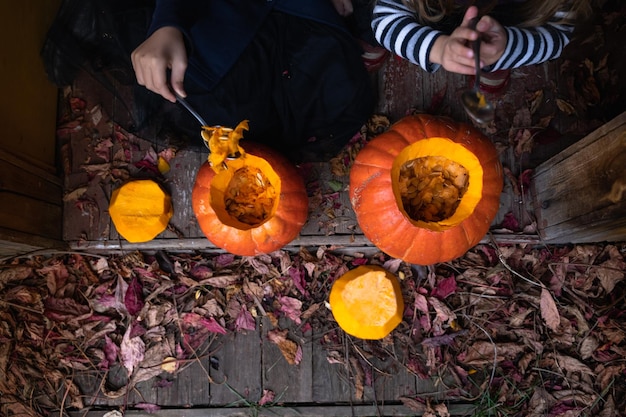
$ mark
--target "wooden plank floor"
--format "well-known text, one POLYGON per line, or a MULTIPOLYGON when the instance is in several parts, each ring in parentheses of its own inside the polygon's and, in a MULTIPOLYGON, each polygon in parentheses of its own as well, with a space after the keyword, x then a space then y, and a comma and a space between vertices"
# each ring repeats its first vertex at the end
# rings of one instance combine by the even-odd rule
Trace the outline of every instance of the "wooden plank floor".
MULTIPOLYGON (((440 399, 446 396, 442 386, 435 381, 420 379, 401 366, 402 347, 396 347, 397 356, 369 363, 375 369, 373 382, 357 398, 352 375, 341 365, 329 359, 329 349, 322 347, 323 329, 317 329, 298 340, 303 350, 303 361, 298 365, 289 365, 275 345, 268 341, 269 322, 259 317, 257 331, 225 335, 215 339, 203 355, 172 380, 155 386, 154 381, 143 382, 130 392, 107 396, 88 396, 84 403, 97 407, 80 416, 104 416, 109 408, 126 404, 153 403, 167 408, 159 412, 159 416, 306 415, 416 415, 399 402, 401 396, 426 395, 440 399), (266 389, 273 391, 284 405, 267 409, 254 407, 266 389), (235 412, 230 406, 244 406, 235 412)), ((138 250, 154 250, 211 252, 218 251, 202 234, 191 209, 190 198, 196 172, 208 156, 204 151, 179 150, 171 163, 172 169, 164 175, 164 184, 172 196, 175 212, 170 228, 151 242, 132 245, 119 237, 106 211, 111 191, 126 179, 146 176, 145 166, 136 163, 154 156, 163 149, 149 137, 139 138, 119 130, 104 109, 116 111, 115 101, 88 77, 79 77, 71 88, 66 88, 60 98, 61 108, 67 108, 72 99, 83 99, 85 104, 73 120, 65 120, 59 127, 59 142, 63 164, 65 193, 64 220, 64 238, 73 249, 103 253, 138 250)), ((583 118, 559 110, 558 100, 566 98, 570 83, 561 70, 564 59, 543 65, 514 70, 506 94, 493 98, 496 105, 496 122, 484 130, 499 150, 502 162, 507 172, 500 210, 493 223, 491 236, 499 242, 539 242, 533 223, 533 207, 525 189, 518 183, 524 171, 533 168, 588 133, 592 126, 583 124, 577 129, 583 118), (553 129, 571 132, 548 140, 530 152, 519 149, 525 144, 515 136, 530 128, 528 122, 537 123, 550 119, 553 129), (503 228, 508 215, 520 222, 517 231, 503 228)), ((444 115, 469 122, 459 102, 459 93, 470 85, 470 78, 443 72, 426 74, 404 61, 392 57, 372 79, 380 92, 376 113, 387 115, 392 122, 415 110, 444 115)), ((309 219, 298 238, 287 249, 303 246, 331 246, 351 251, 377 251, 361 233, 350 206, 347 194, 348 175, 337 175, 328 162, 300 166, 311 197, 309 219)), ((98 393, 102 385, 102 376, 84 375, 80 381, 84 392, 98 393)), ((125 381, 113 373, 108 374, 109 390, 122 389, 125 381)), ((462 404, 449 407, 452 415, 468 415, 472 406, 462 404)), ((146 415, 138 411, 129 411, 126 415, 146 415)))
MULTIPOLYGON (((151 242, 131 244, 120 238, 107 215, 108 199, 113 188, 119 186, 126 177, 137 178, 148 174, 134 165, 163 149, 149 139, 136 137, 116 129, 98 101, 106 99, 101 97, 90 79, 79 78, 68 94, 85 98, 87 102, 81 129, 68 133, 63 147, 66 167, 65 187, 68 194, 64 208, 64 238, 74 249, 93 250, 130 250, 134 249, 205 250, 215 249, 199 229, 190 205, 191 192, 197 171, 206 159, 207 152, 182 149, 177 151, 170 171, 164 175, 164 185, 171 194, 174 207, 174 215, 170 223, 171 227, 151 242), (93 146, 100 141, 96 138, 112 138, 107 158, 102 158, 103 149, 93 146), (127 161, 115 160, 126 147, 127 161)), ((377 113, 387 115, 392 123, 415 109, 449 116, 470 123, 457 97, 469 84, 468 78, 442 71, 426 76, 414 66, 393 57, 373 80, 379 87, 380 95, 377 113)), ((329 163, 310 163, 298 167, 305 178, 311 199, 309 218, 301 233, 291 246, 338 245, 360 247, 372 246, 361 233, 350 205, 347 190, 349 175, 336 175, 329 163)), ((503 165, 517 176, 524 168, 509 143, 507 121, 515 118, 516 111, 527 106, 527 91, 551 88, 555 75, 555 64, 547 64, 539 67, 516 70, 506 95, 496 98, 498 124, 485 131, 498 147, 503 165)), ((521 200, 510 182, 506 182, 501 201, 501 208, 493 223, 495 237, 504 241, 509 240, 536 241, 536 233, 498 233, 498 228, 507 213, 512 213, 518 219, 530 223, 533 208, 528 199, 521 200)))

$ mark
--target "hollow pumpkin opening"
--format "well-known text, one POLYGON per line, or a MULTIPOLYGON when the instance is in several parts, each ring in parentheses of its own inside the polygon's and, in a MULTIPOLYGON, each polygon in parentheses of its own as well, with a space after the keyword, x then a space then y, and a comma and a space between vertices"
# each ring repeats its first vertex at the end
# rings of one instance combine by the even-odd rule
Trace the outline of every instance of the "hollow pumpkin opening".
POLYGON ((398 206, 409 221, 416 226, 436 231, 446 230, 457 225, 472 214, 482 195, 483 170, 477 157, 465 147, 447 138, 428 138, 409 145, 396 157, 391 171, 393 192, 398 206))
POLYGON ((227 169, 222 170, 214 176, 210 188, 211 204, 221 222, 226 225, 243 230, 247 230, 259 226, 271 218, 274 214, 278 205, 281 185, 280 178, 265 159, 247 153, 244 157, 227 162, 227 169))

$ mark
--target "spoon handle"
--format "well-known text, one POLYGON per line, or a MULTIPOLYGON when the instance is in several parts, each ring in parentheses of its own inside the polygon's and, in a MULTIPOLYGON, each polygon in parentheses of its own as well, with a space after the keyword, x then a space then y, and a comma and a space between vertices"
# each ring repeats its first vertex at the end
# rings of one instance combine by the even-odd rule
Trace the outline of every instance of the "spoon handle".
POLYGON ((199 114, 186 100, 176 93, 175 94, 176 98, 178 102, 184 106, 198 121, 202 126, 208 126, 206 122, 204 120, 199 114))
MULTIPOLYGON (((479 90, 481 69, 480 64, 480 45, 481 39, 479 34, 478 38, 472 42, 472 46, 474 54, 476 73, 474 83, 474 88, 477 92, 479 90)), ((480 18, 481 17, 477 16, 470 20, 469 27, 474 31, 480 18)))

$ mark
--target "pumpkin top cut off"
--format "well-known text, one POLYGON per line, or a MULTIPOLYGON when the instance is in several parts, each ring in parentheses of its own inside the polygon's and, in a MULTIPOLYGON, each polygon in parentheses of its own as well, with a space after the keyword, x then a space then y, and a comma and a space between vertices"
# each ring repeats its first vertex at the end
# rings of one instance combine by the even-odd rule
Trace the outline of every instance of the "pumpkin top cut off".
POLYGON ((348 334, 363 339, 381 339, 387 336, 402 320, 404 305, 399 281, 395 276, 383 268, 375 265, 362 265, 348 272, 335 281, 331 290, 329 298, 332 313, 339 326, 348 334))
POLYGON ((109 208, 109 213, 116 229, 123 238, 132 243, 136 243, 149 241, 165 230, 173 214, 173 209, 170 196, 154 181, 149 179, 142 180, 131 180, 112 192, 109 208))

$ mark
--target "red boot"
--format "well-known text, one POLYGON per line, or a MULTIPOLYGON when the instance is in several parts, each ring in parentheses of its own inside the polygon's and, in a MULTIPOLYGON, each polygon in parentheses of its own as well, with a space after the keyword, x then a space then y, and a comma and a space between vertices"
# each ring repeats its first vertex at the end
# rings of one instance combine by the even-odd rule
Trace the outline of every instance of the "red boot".
MULTIPOLYGON (((510 79, 510 75, 511 71, 507 69, 490 72, 484 72, 481 74, 479 84, 481 91, 493 95, 499 95, 503 93, 508 85, 510 79)), ((473 78, 472 81, 473 84, 473 78)))
POLYGON ((368 43, 360 39, 359 38, 359 43, 363 50, 362 59, 366 68, 368 72, 375 72, 379 70, 390 55, 388 50, 381 46, 375 46, 368 43))

